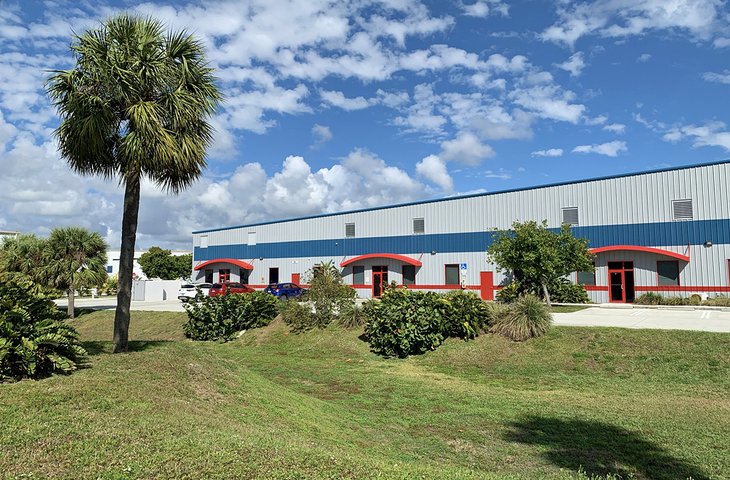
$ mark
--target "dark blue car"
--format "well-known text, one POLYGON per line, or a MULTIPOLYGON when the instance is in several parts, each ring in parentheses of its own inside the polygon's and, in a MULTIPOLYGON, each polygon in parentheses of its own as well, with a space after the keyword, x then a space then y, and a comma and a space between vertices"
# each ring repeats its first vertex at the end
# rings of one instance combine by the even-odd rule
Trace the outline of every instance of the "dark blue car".
POLYGON ((307 291, 307 290, 294 283, 278 283, 276 284, 270 284, 264 291, 282 299, 295 298, 300 296, 307 291))

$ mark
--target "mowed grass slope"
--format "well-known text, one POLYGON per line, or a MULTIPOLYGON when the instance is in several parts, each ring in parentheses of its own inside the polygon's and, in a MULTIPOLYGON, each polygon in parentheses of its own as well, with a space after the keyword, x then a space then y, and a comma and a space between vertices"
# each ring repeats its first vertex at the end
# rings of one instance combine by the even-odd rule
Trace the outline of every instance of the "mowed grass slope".
POLYGON ((87 367, 69 376, 0 385, 0 475, 10 478, 482 478, 573 478, 612 474, 650 479, 730 478, 730 335, 714 333, 556 327, 547 336, 518 345, 488 334, 468 343, 452 339, 433 353, 404 360, 382 358, 372 354, 358 332, 335 328, 295 335, 278 322, 226 344, 189 342, 180 334, 185 313, 133 312, 131 331, 133 353, 110 355, 113 311, 85 314, 74 322, 92 354, 87 367))

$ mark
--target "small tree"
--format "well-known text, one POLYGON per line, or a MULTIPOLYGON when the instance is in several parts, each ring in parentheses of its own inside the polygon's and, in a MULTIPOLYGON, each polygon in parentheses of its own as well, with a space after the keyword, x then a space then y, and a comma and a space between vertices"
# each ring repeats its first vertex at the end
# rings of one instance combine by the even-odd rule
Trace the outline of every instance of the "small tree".
POLYGON ((41 271, 47 260, 46 240, 38 237, 32 234, 23 234, 15 238, 6 238, 0 247, 0 271, 15 275, 19 275, 38 283, 43 283, 43 276, 41 271))
POLYGON ((75 291, 81 288, 89 288, 103 285, 108 276, 106 270, 106 254, 107 246, 100 234, 78 227, 57 228, 52 231, 47 241, 47 259, 42 269, 45 281, 48 285, 67 292, 68 298, 68 318, 74 318, 74 305, 75 291))
POLYGON ((510 231, 497 231, 493 242, 487 251, 488 258, 507 274, 511 274, 517 285, 518 293, 542 293, 547 304, 551 304, 549 286, 571 272, 590 270, 593 266, 593 256, 588 249, 588 240, 573 237, 569 225, 564 224, 558 233, 548 229, 546 220, 539 224, 534 221, 514 222, 510 231))
POLYGON ((192 270, 192 255, 188 254, 180 256, 173 256, 169 250, 154 246, 145 253, 140 256, 138 262, 142 268, 144 274, 149 278, 159 278, 165 280, 173 280, 181 278, 188 278, 192 270))

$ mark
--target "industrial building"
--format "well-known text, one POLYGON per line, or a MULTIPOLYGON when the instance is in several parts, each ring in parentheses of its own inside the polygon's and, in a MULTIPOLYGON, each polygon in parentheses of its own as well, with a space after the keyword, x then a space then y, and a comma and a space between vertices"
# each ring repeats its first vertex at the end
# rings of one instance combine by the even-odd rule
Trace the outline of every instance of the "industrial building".
POLYGON ((485 256, 496 229, 509 229, 514 221, 547 220, 549 227, 559 228, 562 223, 570 224, 575 236, 588 239, 595 258, 595 271, 574 273, 571 280, 583 284, 594 302, 631 302, 637 296, 648 291, 669 295, 687 296, 696 293, 712 296, 730 293, 730 198, 730 161, 711 163, 487 193, 246 225, 216 228, 193 232, 194 260, 193 278, 199 282, 242 281, 258 288, 274 282, 299 282, 312 267, 322 262, 334 262, 341 270, 345 282, 356 289, 360 297, 379 297, 384 285, 393 281, 408 288, 444 291, 463 288, 477 293, 489 300, 508 279, 485 256))

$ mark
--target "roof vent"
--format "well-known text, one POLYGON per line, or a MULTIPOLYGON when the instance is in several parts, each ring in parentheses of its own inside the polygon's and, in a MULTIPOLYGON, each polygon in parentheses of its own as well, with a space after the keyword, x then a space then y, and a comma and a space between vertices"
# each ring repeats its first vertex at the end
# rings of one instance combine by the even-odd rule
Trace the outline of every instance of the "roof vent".
POLYGON ((424 218, 414 218, 413 221, 413 233, 416 234, 423 234, 425 231, 425 225, 424 218))

